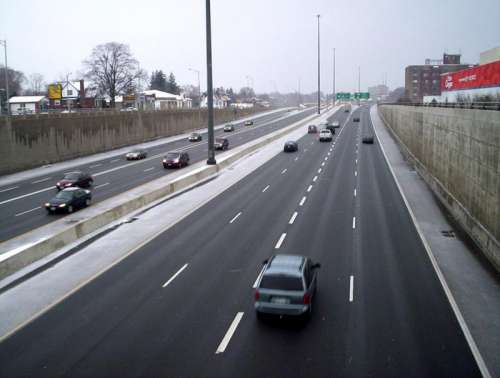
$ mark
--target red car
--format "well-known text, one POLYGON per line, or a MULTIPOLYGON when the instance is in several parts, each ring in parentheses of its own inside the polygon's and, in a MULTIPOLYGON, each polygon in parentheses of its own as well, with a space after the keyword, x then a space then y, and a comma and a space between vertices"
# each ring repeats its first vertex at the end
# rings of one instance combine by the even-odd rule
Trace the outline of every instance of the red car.
POLYGON ((90 174, 78 171, 73 172, 65 173, 65 175, 61 180, 56 183, 56 189, 61 190, 70 187, 88 187, 92 185, 94 180, 90 174))
POLYGON ((188 165, 190 159, 188 153, 186 152, 169 152, 165 157, 162 162, 163 162, 163 166, 165 169, 170 168, 181 168, 188 165))

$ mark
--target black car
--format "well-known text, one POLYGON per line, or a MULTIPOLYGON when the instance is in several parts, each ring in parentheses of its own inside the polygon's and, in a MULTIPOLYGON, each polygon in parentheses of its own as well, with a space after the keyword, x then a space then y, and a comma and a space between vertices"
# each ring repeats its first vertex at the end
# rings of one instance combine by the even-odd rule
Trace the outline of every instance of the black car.
POLYGON ((169 152, 165 157, 162 162, 165 169, 168 168, 181 168, 188 165, 190 159, 188 153, 186 152, 177 152, 173 151, 175 152, 169 152))
POLYGON ((214 143, 214 148, 217 150, 227 150, 229 147, 229 142, 227 138, 221 137, 216 137, 214 143))
POLYGON ((195 141, 201 141, 202 139, 202 135, 200 133, 194 132, 193 133, 192 132, 188 138, 188 140, 192 142, 195 141))
POLYGON ((298 151, 298 143, 295 141, 286 141, 284 145, 284 152, 293 152, 298 151))
POLYGON ((310 134, 314 134, 318 132, 318 129, 316 125, 309 125, 308 128, 308 133, 310 134))
POLYGON ((362 139, 362 143, 369 144, 373 144, 374 142, 374 136, 372 135, 364 135, 362 139))
POLYGON ((360 118, 358 117, 354 117, 353 120, 353 122, 360 122, 360 118))
POLYGON ((60 190, 71 187, 88 187, 93 184, 93 179, 90 174, 79 171, 71 172, 66 173, 62 179, 56 183, 56 189, 60 190))
POLYGON ((246 120, 248 121, 245 121, 244 125, 246 126, 250 126, 254 124, 255 123, 251 120, 246 120))
POLYGON ((90 191, 88 190, 74 187, 70 187, 62 190, 54 197, 48 202, 44 205, 46 209, 49 213, 62 212, 72 213, 76 209, 88 206, 91 204, 91 200, 92 196, 90 191))
POLYGON ((345 108, 344 111, 346 113, 348 113, 350 111, 349 108, 345 108))

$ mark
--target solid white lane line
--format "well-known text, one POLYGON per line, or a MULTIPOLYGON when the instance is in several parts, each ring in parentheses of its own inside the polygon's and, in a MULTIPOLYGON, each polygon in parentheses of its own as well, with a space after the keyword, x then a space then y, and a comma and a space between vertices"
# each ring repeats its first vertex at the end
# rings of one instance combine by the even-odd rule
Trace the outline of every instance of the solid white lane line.
POLYGON ((16 187, 12 187, 0 190, 0 193, 5 192, 19 188, 19 186, 14 186, 16 187))
POLYGON ((253 285, 254 290, 257 286, 261 278, 261 277, 263 274, 266 266, 262 266, 264 267, 261 270, 261 271, 257 277, 253 285))
POLYGON ((285 169, 280 173, 283 174, 287 172, 287 169, 285 169))
POLYGON ((47 177, 47 178, 42 179, 31 182, 31 184, 35 184, 47 181, 47 180, 51 179, 51 177, 47 177))
POLYGON ((151 167, 149 168, 144 170, 144 172, 147 172, 152 170, 156 167, 151 167))
POLYGON ((353 217, 352 226, 353 229, 355 229, 356 225, 356 217, 353 217))
POLYGON ((317 180, 318 176, 314 176, 313 181, 314 182, 317 180))
POLYGON ((290 226, 292 224, 293 224, 298 214, 297 212, 294 212, 290 220, 289 221, 290 226))
POLYGON ((93 165, 89 166, 89 168, 93 168, 98 167, 102 165, 102 163, 100 163, 93 165))
POLYGON ((109 162, 112 163, 122 160, 120 159, 114 159, 109 162))
POLYGON ((305 195, 301 200, 299 204, 299 206, 303 206, 304 202, 305 204, 306 199, 305 195))
POLYGON ((357 193, 356 187, 354 190, 354 197, 356 197, 357 193))
POLYGON ((324 166, 325 164, 325 162, 322 162, 321 166, 324 166))
POLYGON ((46 188, 33 192, 29 193, 16 197, 11 198, 0 202, 0 205, 14 201, 20 199, 40 193, 50 190, 54 190, 56 188, 53 186, 46 188))
POLYGON ((357 171, 355 171, 355 176, 357 176, 357 171))
POLYGON ((323 168, 319 168, 318 170, 318 174, 321 173, 322 169, 323 168))
POLYGON ((271 185, 267 185, 262 191, 263 192, 267 191, 270 186, 271 185))
POLYGON ((354 278, 351 274, 350 278, 350 282, 349 297, 349 301, 352 302, 353 302, 353 290, 354 282, 354 278))
POLYGON ((179 269, 169 280, 162 285, 163 289, 164 288, 170 284, 180 273, 187 268, 188 264, 187 263, 179 269))
POLYGON ((34 208, 17 214, 15 214, 16 217, 19 216, 29 213, 42 208, 42 207, 39 206, 39 207, 34 208))
POLYGON ((232 337, 236 329, 244 314, 244 312, 238 312, 235 317, 224 337, 222 340, 215 353, 217 354, 222 353, 224 352, 232 337))
POLYGON ((286 237, 287 234, 285 233, 283 233, 280 237, 275 246, 275 249, 279 249, 281 246, 283 242, 286 237))
POLYGON ((107 183, 101 184, 94 187, 94 189, 96 189, 106 186, 110 184, 108 181, 107 183))
POLYGON ((235 215, 229 222, 231 225, 242 213, 241 211, 235 215))
POLYGON ((312 185, 309 185, 308 190, 307 188, 307 192, 310 192, 312 189, 312 185))

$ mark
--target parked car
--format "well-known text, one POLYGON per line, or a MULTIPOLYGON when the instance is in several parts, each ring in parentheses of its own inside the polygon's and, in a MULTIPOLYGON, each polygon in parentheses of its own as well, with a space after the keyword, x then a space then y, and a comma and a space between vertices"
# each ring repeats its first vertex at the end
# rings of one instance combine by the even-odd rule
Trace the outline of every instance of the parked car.
POLYGON ((173 151, 175 152, 168 152, 166 156, 164 158, 162 162, 165 169, 168 168, 181 168, 188 165, 190 159, 188 153, 186 152, 179 152, 173 151))
POLYGON ((214 143, 214 148, 217 150, 227 150, 229 147, 229 142, 227 138, 221 137, 216 137, 214 143))
POLYGON ((366 135, 362 137, 362 143, 369 144, 373 144, 374 142, 374 136, 372 135, 366 135))
POLYGON ((125 156, 127 160, 139 160, 147 157, 147 151, 142 149, 135 149, 137 150, 133 150, 127 153, 125 156))
POLYGON ((245 121, 244 125, 246 126, 250 126, 254 124, 253 120, 248 120, 246 121, 245 121))
POLYGON ((231 132, 235 130, 235 128, 233 124, 226 124, 224 127, 224 132, 231 132))
POLYGON ((308 133, 310 134, 314 134, 318 132, 318 129, 316 125, 309 125, 308 128, 308 133))
POLYGON ((92 196, 90 190, 83 189, 74 187, 70 187, 62 190, 54 197, 44 205, 44 206, 49 213, 61 212, 65 212, 72 213, 76 209, 88 206, 91 204, 91 200, 92 196))
POLYGON ((194 132, 193 133, 192 132, 188 138, 188 140, 192 142, 197 141, 201 141, 202 139, 202 135, 200 133, 194 132))
POLYGON ((321 264, 312 262, 310 258, 296 255, 282 255, 278 254, 263 262, 264 266, 263 271, 254 293, 254 307, 259 318, 263 314, 288 315, 298 316, 303 315, 310 316, 312 313, 315 294, 317 289, 318 275, 317 270, 321 264))
POLYGON ((333 136, 330 130, 326 129, 324 129, 320 131, 319 136, 319 140, 320 142, 327 141, 332 141, 333 137, 333 136))
POLYGON ((298 142, 290 140, 290 141, 285 142, 284 147, 284 152, 293 152, 298 151, 298 142))
POLYGON ((360 122, 360 118, 358 117, 354 117, 353 120, 353 122, 360 122))
POLYGON ((79 171, 70 172, 66 173, 62 179, 56 183, 56 189, 61 190, 70 187, 88 187, 93 184, 93 179, 90 174, 79 171))
POLYGON ((334 128, 339 128, 340 126, 340 122, 338 121, 334 121, 333 120, 332 125, 334 128))

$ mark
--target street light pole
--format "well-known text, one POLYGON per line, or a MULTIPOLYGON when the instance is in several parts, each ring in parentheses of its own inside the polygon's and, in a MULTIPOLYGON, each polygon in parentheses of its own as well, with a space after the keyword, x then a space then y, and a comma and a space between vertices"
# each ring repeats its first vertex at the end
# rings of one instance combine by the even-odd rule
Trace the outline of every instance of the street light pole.
POLYGON ((317 30, 318 36, 318 63, 317 61, 318 69, 317 67, 318 73, 317 71, 318 79, 318 85, 317 104, 317 113, 320 114, 320 16, 318 13, 317 18, 317 24, 318 32, 317 30))
POLYGON ((189 70, 194 72, 197 73, 198 89, 199 106, 198 107, 198 121, 200 127, 201 125, 201 95, 200 76, 200 71, 195 69, 189 68, 189 70))
POLYGON ((335 48, 333 48, 333 85, 332 102, 333 100, 332 106, 335 106, 336 95, 335 82, 336 77, 335 64, 335 48))
POLYGON ((5 67, 4 71, 5 75, 5 81, 6 97, 7 111, 7 115, 10 115, 9 95, 8 73, 7 51, 7 40, 0 40, 0 45, 1 43, 4 47, 5 67))
POLYGON ((357 103, 358 101, 358 107, 360 103, 360 66, 358 66, 358 99, 357 103))
POLYGON ((208 117, 208 154, 207 165, 215 165, 216 163, 215 157, 214 140, 214 125, 213 102, 213 94, 212 71, 212 60, 211 37, 211 25, 210 4, 210 0, 206 0, 206 33, 207 65, 207 95, 208 117))

